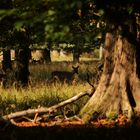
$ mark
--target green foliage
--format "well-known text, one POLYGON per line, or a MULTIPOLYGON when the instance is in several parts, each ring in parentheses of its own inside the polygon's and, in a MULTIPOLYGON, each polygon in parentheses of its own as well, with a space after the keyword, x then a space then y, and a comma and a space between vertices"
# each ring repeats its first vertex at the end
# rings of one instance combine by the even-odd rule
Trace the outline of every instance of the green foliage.
MULTIPOLYGON (((50 42, 56 44, 64 43, 71 44, 76 48, 78 43, 81 44, 78 48, 80 51, 84 49, 85 44, 94 44, 91 48, 97 47, 101 43, 103 43, 103 39, 105 34, 106 28, 106 20, 118 26, 120 24, 124 24, 124 22, 128 17, 136 12, 139 12, 139 0, 118 1, 116 0, 92 0, 94 1, 86 0, 73 0, 69 1, 63 0, 29 0, 31 1, 25 0, 6 0, 7 2, 0 1, 0 21, 4 20, 5 18, 10 17, 7 21, 13 25, 9 28, 2 29, 8 33, 3 37, 6 41, 9 36, 9 31, 12 37, 11 30, 14 35, 14 30, 20 30, 20 28, 27 28, 29 31, 30 40, 30 44, 42 44, 46 42, 50 42)), ((90 49, 91 45, 88 45, 89 49, 90 49)), ((13 40, 15 39, 10 39, 13 40)), ((15 44, 16 46, 16 41, 15 44)))
POLYGON ((140 2, 139 0, 122 0, 124 1, 118 0, 95 0, 95 3, 98 9, 100 9, 104 12, 103 13, 104 18, 114 24, 116 23, 117 24, 122 24, 120 23, 125 21, 130 17, 128 16, 132 16, 135 13, 140 12, 139 6, 140 2))
MULTIPOLYGON (((51 0, 33 0, 29 1, 25 0, 26 1, 12 0, 14 1, 8 0, 12 3, 8 4, 9 3, 3 3, 10 9, 4 9, 4 8, 0 10, 0 16, 1 20, 5 17, 10 16, 14 20, 8 21, 13 23, 13 30, 19 30, 24 27, 28 28, 30 33, 30 39, 31 44, 37 44, 45 42, 65 43, 69 43, 74 44, 82 40, 82 43, 90 42, 94 42, 94 38, 99 34, 98 30, 96 30, 96 22, 95 24, 91 24, 91 20, 95 19, 97 22, 100 16, 94 14, 94 11, 98 11, 92 6, 91 2, 82 0, 74 0, 67 2, 69 1, 61 0, 62 1, 55 0, 49 1, 51 0), (78 13, 78 12, 78 11, 82 13, 78 13)), ((102 13, 101 9, 99 13, 102 13)))
POLYGON ((13 15, 16 11, 16 9, 10 9, 8 10, 0 9, 0 21, 4 18, 8 16, 9 16, 13 15))
POLYGON ((15 25, 15 29, 19 31, 23 26, 24 25, 24 21, 17 21, 16 23, 15 21, 14 27, 15 25))
POLYGON ((118 118, 118 114, 117 114, 114 112, 110 112, 107 117, 109 120, 114 120, 118 118))

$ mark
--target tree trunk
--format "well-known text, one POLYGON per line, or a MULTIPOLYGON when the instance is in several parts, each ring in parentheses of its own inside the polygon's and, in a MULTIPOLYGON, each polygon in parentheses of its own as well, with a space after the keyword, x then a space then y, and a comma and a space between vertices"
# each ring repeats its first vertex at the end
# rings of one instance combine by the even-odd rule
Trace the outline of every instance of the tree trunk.
POLYGON ((19 48, 17 49, 15 55, 16 53, 16 67, 15 71, 16 85, 18 87, 24 87, 28 85, 29 69, 28 67, 29 63, 29 40, 28 35, 26 29, 24 29, 17 33, 18 36, 17 37, 18 42, 19 40, 19 48))
POLYGON ((127 36, 118 34, 118 30, 115 30, 115 32, 110 32, 106 33, 105 44, 104 65, 103 72, 100 78, 100 80, 95 92, 88 102, 87 103, 82 109, 80 112, 79 116, 81 116, 82 120, 86 122, 87 122, 94 118, 101 117, 106 117, 112 113, 116 115, 122 114, 126 116, 130 119, 134 114, 134 112, 140 113, 140 93, 139 95, 140 88, 139 73, 138 68, 140 65, 140 54, 139 56, 140 50, 136 42, 136 38, 133 39, 132 34, 131 32, 128 32, 127 36))
POLYGON ((2 68, 5 73, 9 70, 13 69, 12 68, 11 61, 11 57, 10 50, 5 50, 4 48, 3 53, 3 55, 2 68))
POLYGON ((12 68, 11 61, 11 57, 10 50, 8 50, 4 49, 3 51, 3 55, 2 68, 3 72, 4 70, 4 75, 6 76, 3 77, 2 84, 5 89, 10 83, 13 83, 9 80, 11 80, 11 74, 12 68))
POLYGON ((16 59, 16 80, 17 84, 16 85, 17 87, 20 86, 24 87, 28 85, 29 68, 28 67, 29 62, 28 57, 28 48, 24 49, 26 48, 22 49, 19 49, 18 53, 18 57, 16 59))
POLYGON ((74 63, 78 63, 80 58, 80 52, 78 48, 74 48, 73 51, 73 61, 74 63))
POLYGON ((51 62, 51 57, 50 48, 45 48, 42 53, 43 53, 42 56, 43 54, 43 58, 44 62, 48 63, 51 62))
POLYGON ((48 42, 48 48, 46 50, 46 62, 49 63, 51 62, 51 47, 52 43, 50 42, 48 42))

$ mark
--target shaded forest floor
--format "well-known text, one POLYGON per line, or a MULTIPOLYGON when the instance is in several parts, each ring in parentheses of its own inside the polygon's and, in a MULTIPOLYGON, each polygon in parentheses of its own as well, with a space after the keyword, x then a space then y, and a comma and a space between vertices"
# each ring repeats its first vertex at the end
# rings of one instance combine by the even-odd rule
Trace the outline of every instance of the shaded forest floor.
POLYGON ((2 129, 2 124, 0 127, 0 140, 32 140, 54 140, 58 139, 65 140, 73 140, 77 139, 86 140, 90 139, 99 140, 134 140, 139 139, 140 133, 140 124, 138 120, 133 125, 129 123, 125 117, 124 116, 120 116, 119 118, 114 120, 102 119, 90 122, 91 123, 84 125, 80 120, 78 121, 69 121, 61 119, 38 122, 35 123, 31 122, 24 121, 20 122, 15 122, 15 125, 11 124, 6 126, 6 124, 2 129))

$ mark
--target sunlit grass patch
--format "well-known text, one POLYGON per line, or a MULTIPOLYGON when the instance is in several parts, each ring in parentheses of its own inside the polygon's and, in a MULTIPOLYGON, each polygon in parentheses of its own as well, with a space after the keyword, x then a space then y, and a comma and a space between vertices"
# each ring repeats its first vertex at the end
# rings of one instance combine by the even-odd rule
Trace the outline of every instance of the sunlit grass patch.
MULTIPOLYGON (((21 89, 17 90, 13 87, 12 87, 8 89, 4 89, 0 88, 0 115, 3 115, 18 111, 23 110, 30 108, 37 108, 41 106, 49 107, 51 106, 59 103, 74 96, 83 91, 85 91, 90 88, 91 88, 89 84, 88 84, 86 80, 87 72, 89 72, 94 75, 96 72, 95 68, 97 63, 98 62, 86 62, 88 63, 81 62, 77 65, 81 66, 79 68, 79 78, 76 84, 69 84, 65 83, 63 84, 58 82, 56 83, 50 83, 51 77, 51 72, 57 70, 71 71, 72 69, 72 65, 76 65, 71 62, 65 62, 67 61, 63 62, 54 62, 47 64, 34 64, 36 65, 31 64, 29 67, 30 73, 30 80, 29 87, 26 89, 21 89)), ((74 113, 76 113, 86 102, 89 98, 90 97, 84 97, 70 105, 68 105, 61 110, 61 111, 66 113, 66 112, 70 110, 74 113)))
MULTIPOLYGON (((7 114, 13 112, 30 108, 36 108, 42 106, 49 107, 74 96, 83 90, 89 88, 89 87, 88 83, 87 85, 80 84, 77 86, 71 85, 71 86, 66 84, 62 85, 58 83, 57 85, 41 85, 35 88, 22 89, 18 91, 17 90, 13 88, 6 90, 2 90, 2 91, 0 95, 0 106, 1 110, 0 111, 1 115, 7 114)), ((84 103, 84 100, 83 101, 84 103)))

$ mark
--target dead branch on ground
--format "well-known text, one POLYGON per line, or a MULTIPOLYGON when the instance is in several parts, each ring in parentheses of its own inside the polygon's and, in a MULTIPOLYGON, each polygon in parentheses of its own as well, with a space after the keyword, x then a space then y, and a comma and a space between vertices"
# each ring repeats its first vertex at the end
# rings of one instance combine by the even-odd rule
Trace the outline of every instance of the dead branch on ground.
POLYGON ((27 116, 36 116, 37 113, 37 115, 41 114, 39 115, 46 113, 50 113, 48 114, 56 112, 59 108, 63 107, 71 103, 72 103, 82 97, 86 95, 90 96, 94 93, 93 89, 90 89, 84 92, 82 92, 75 96, 71 98, 61 102, 57 104, 47 108, 48 107, 42 107, 35 109, 30 109, 17 112, 6 115, 2 117, 2 119, 7 120, 13 120, 13 119, 22 117, 27 116))

